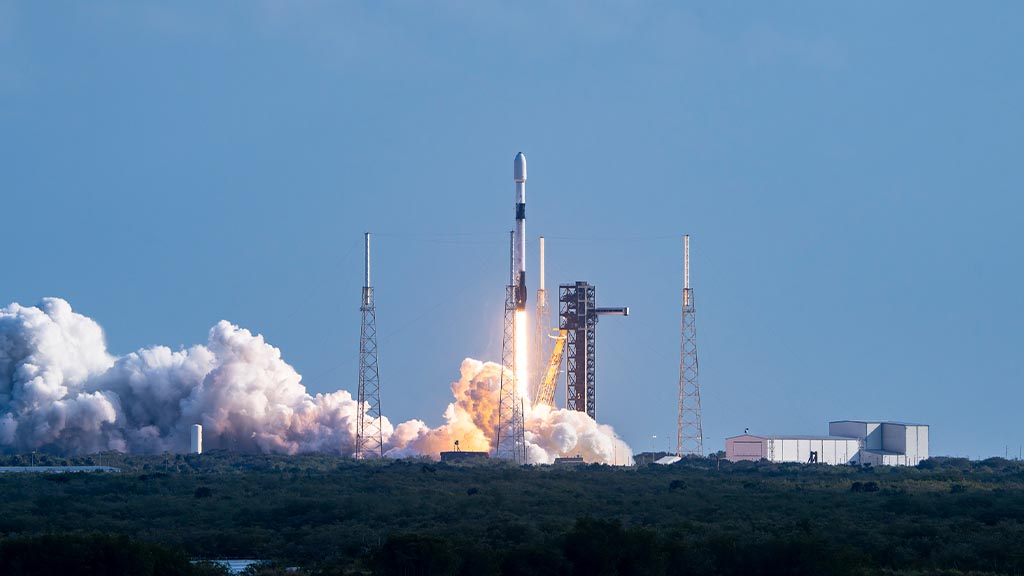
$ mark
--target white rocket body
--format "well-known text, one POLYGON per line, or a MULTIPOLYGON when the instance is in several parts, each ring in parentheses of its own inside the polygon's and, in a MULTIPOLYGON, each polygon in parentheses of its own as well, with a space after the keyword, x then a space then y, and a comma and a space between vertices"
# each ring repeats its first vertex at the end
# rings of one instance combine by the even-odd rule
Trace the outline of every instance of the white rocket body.
POLYGON ((527 292, 525 276, 526 272, 526 223, 525 218, 527 169, 525 155, 521 152, 516 155, 514 162, 514 177, 516 190, 515 195, 515 213, 516 217, 515 236, 513 244, 513 281, 517 287, 517 310, 525 310, 527 296, 527 292))

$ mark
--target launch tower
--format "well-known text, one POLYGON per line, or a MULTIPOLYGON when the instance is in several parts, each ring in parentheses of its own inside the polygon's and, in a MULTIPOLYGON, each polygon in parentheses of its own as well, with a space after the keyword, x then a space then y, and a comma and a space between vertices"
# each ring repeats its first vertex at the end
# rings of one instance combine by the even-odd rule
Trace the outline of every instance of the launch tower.
POLYGON ((583 411, 596 420, 596 325, 600 315, 615 315, 628 316, 629 307, 603 308, 596 307, 596 288, 584 281, 578 281, 574 284, 564 284, 559 286, 559 328, 566 333, 566 408, 570 410, 583 411))
MULTIPOLYGON (((502 365, 499 394, 499 421, 496 436, 496 457, 512 460, 518 464, 527 464, 524 425, 524 409, 523 398, 518 389, 517 340, 517 314, 520 298, 513 255, 513 264, 510 268, 510 283, 506 287, 502 349, 502 365)), ((514 255, 516 234, 512 231, 511 238, 513 247, 511 251, 514 255)))

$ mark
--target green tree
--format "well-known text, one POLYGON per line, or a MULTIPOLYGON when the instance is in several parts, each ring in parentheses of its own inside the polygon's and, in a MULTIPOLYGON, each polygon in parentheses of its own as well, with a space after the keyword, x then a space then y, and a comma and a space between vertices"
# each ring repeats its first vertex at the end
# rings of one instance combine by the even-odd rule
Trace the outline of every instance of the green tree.
POLYGON ((374 564, 375 573, 384 576, 445 576, 454 575, 460 561, 454 551, 452 543, 448 539, 431 536, 415 535, 394 535, 389 537, 376 556, 374 564))

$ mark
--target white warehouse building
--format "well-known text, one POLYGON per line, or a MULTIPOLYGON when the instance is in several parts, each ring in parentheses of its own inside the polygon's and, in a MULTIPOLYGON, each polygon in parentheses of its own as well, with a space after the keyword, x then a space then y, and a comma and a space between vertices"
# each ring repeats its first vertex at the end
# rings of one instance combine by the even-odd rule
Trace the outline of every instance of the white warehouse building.
POLYGON ((764 459, 774 462, 791 462, 841 464, 854 462, 860 449, 859 442, 856 438, 827 436, 785 435, 754 435, 747 434, 726 439, 726 458, 731 461, 746 460, 757 461, 764 459))
POLYGON ((829 435, 819 436, 793 435, 766 435, 746 434, 726 439, 726 459, 733 461, 757 461, 764 459, 773 462, 787 462, 839 464, 903 465, 914 466, 928 457, 928 425, 898 422, 843 420, 829 422, 829 435))
POLYGON ((892 422, 844 420, 829 422, 829 433, 834 435, 856 437, 862 441, 859 463, 865 464, 894 466, 898 465, 913 466, 928 458, 929 427, 927 425, 902 422, 892 422))

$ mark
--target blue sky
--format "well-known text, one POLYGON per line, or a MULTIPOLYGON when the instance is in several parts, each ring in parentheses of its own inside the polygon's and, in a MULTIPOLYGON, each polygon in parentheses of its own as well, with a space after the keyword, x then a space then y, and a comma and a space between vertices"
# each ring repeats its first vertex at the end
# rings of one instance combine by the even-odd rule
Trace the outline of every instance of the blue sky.
POLYGON ((384 411, 395 421, 416 417, 438 425, 462 357, 497 359, 513 204, 512 159, 520 149, 527 154, 531 281, 536 278, 536 235, 548 237, 548 284, 586 279, 597 286, 599 305, 630 305, 631 317, 603 319, 598 332, 598 415, 637 449, 667 448, 675 432, 683 233, 691 233, 706 443, 713 450, 739 432, 825 433, 829 419, 880 418, 931 423, 933 453, 978 456, 1015 453, 1024 441, 1017 422, 1024 395, 1021 361, 1024 126, 1020 3, 877 2, 846 6, 805 3, 562 2, 558 3, 0 2, 0 185, 7 266, 0 278, 0 301, 28 304, 57 295, 104 325, 112 352, 204 342, 208 328, 222 318, 264 334, 301 373, 312 392, 356 388, 362 231, 374 231, 384 411))

